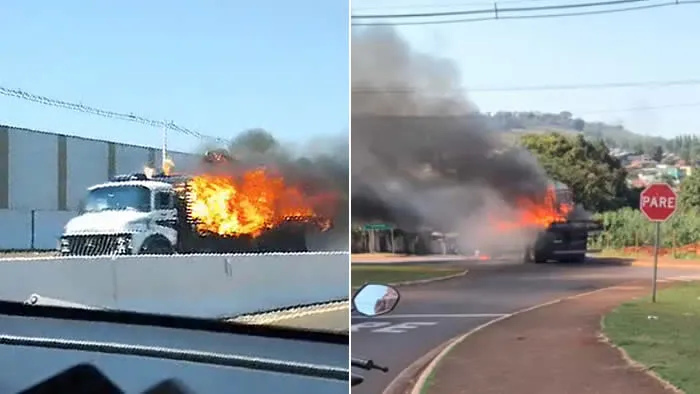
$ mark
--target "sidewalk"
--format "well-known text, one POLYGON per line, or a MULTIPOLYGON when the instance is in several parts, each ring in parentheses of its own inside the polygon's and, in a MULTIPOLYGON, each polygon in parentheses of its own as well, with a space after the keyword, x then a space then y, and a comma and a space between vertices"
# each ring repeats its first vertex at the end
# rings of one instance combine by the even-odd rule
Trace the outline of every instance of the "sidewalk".
POLYGON ((645 373, 629 366, 616 349, 600 341, 597 336, 600 330, 601 316, 623 302, 649 293, 648 286, 640 285, 611 290, 606 290, 548 306, 507 319, 472 335, 454 348, 440 363, 427 383, 426 394, 447 394, 468 393, 491 394, 668 394, 673 392, 645 373))

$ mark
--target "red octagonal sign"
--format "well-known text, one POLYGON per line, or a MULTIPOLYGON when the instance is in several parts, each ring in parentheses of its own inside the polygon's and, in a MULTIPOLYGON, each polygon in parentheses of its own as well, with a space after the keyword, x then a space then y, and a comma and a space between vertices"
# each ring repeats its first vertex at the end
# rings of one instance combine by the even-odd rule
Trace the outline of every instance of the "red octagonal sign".
POLYGON ((640 199, 640 209, 648 219, 654 222, 664 222, 672 216, 676 210, 677 194, 667 183, 656 183, 650 185, 641 192, 640 199))

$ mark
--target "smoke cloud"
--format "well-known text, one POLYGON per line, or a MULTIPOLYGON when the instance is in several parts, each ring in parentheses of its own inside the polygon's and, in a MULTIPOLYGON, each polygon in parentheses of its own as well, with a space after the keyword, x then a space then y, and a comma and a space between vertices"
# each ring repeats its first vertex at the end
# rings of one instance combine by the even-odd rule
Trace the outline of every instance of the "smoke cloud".
POLYGON ((372 28, 352 31, 352 208, 353 222, 379 221, 393 223, 407 230, 424 226, 445 232, 458 231, 465 242, 496 247, 501 240, 495 240, 496 231, 488 227, 489 219, 512 215, 516 198, 526 196, 537 198, 546 191, 547 177, 534 158, 528 153, 505 142, 501 134, 487 128, 476 107, 463 92, 460 73, 452 61, 416 52, 391 28, 372 28))

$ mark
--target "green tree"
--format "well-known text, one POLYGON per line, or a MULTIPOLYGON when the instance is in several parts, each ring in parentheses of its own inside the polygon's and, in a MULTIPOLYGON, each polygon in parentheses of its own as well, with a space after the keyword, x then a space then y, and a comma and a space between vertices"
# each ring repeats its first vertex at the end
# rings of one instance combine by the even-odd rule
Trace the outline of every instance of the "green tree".
POLYGON ((700 173, 697 169, 692 172, 690 176, 686 177, 681 184, 679 196, 679 204, 681 208, 686 209, 694 208, 695 209, 700 208, 700 173))
POLYGON ((552 179, 565 183, 571 187, 578 202, 582 204, 586 209, 598 212, 617 209, 627 205, 631 195, 626 183, 626 172, 617 159, 611 156, 608 149, 601 140, 588 141, 583 135, 569 136, 558 133, 524 135, 520 140, 522 145, 534 154, 547 173, 552 179))
POLYGON ((664 154, 663 146, 662 148, 659 144, 653 148, 652 153, 651 155, 653 160, 657 162, 661 162, 663 158, 664 154))

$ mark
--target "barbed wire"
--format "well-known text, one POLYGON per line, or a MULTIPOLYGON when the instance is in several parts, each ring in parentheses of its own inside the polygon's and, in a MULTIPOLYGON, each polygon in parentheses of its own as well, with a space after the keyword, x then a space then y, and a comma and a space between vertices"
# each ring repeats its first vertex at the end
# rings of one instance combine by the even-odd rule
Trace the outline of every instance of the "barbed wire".
POLYGON ((205 140, 211 140, 223 143, 229 142, 221 138, 207 135, 194 130, 180 126, 171 121, 163 121, 150 119, 142 116, 136 115, 132 113, 128 114, 99 108, 52 98, 27 92, 19 89, 11 89, 0 85, 0 95, 17 98, 23 100, 38 103, 44 105, 67 109, 78 112, 86 113, 102 117, 138 123, 148 126, 163 129, 163 128, 200 139, 205 140))

